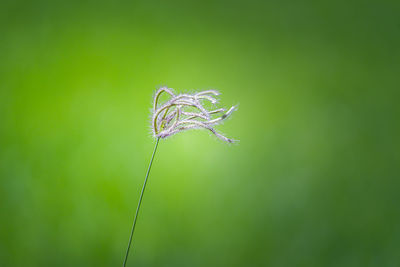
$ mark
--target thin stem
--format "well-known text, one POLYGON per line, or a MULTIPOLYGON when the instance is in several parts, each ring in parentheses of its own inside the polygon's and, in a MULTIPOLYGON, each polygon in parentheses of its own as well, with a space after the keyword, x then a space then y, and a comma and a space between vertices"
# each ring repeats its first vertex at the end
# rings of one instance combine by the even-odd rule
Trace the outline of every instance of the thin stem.
POLYGON ((127 259, 129 254, 130 247, 132 242, 133 235, 140 208, 143 196, 147 182, 150 171, 154 157, 154 156, 156 152, 159 141, 160 138, 157 138, 156 142, 151 159, 149 165, 144 182, 141 192, 138 204, 135 215, 132 227, 128 245, 126 252, 125 258, 123 264, 124 267, 126 266, 127 259))

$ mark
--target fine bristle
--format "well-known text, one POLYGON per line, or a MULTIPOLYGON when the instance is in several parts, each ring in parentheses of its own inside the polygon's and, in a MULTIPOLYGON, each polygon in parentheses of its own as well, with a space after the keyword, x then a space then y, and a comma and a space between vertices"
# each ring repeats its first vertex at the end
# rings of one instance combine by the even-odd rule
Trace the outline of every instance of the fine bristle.
POLYGON ((162 88, 158 89, 154 96, 152 120, 152 128, 154 137, 165 138, 180 132, 190 129, 207 129, 217 137, 225 142, 232 143, 236 142, 236 140, 231 139, 216 131, 212 126, 219 124, 221 122, 227 118, 236 110, 236 106, 233 106, 225 112, 225 109, 221 108, 214 110, 207 110, 202 102, 205 100, 210 102, 214 105, 220 100, 215 97, 221 94, 215 90, 207 90, 191 94, 181 94, 175 95, 172 89, 163 86, 162 88), (169 99, 163 103, 159 104, 160 96, 164 93, 169 95, 169 99), (217 118, 211 119, 211 114, 217 114, 220 113, 224 113, 217 118), (197 110, 197 112, 193 112, 192 110, 197 110))

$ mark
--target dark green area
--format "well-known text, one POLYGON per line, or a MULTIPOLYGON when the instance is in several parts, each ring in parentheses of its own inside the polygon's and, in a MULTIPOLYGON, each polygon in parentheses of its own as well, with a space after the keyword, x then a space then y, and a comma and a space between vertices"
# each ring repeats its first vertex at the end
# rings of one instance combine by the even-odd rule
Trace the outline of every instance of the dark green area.
POLYGON ((144 199, 128 266, 230 266, 352 266, 400 266, 400 148, 399 144, 400 50, 400 1, 143 1, 1 1, 0 6, 0 266, 121 266, 138 197, 154 144, 149 121, 152 94, 157 87, 166 85, 178 91, 215 88, 221 91, 223 105, 240 104, 239 109, 228 122, 218 128, 229 136, 242 140, 238 145, 226 145, 204 131, 188 132, 160 142, 144 199))

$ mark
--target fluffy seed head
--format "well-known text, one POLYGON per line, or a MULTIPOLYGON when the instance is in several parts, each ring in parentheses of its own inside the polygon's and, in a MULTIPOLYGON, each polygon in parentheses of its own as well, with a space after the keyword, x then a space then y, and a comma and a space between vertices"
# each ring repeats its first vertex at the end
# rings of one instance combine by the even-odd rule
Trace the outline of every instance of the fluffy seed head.
POLYGON ((219 102, 216 97, 221 94, 215 90, 207 90, 191 94, 175 94, 171 88, 163 87, 156 91, 154 98, 152 120, 152 124, 153 136, 156 138, 165 138, 180 132, 190 129, 207 129, 217 137, 222 140, 231 143, 237 141, 226 137, 212 128, 227 118, 236 110, 236 106, 232 106, 228 111, 222 108, 210 110, 205 109, 204 103, 207 101, 214 105, 219 102), (163 103, 160 103, 160 96, 164 94, 168 95, 169 99, 163 103))

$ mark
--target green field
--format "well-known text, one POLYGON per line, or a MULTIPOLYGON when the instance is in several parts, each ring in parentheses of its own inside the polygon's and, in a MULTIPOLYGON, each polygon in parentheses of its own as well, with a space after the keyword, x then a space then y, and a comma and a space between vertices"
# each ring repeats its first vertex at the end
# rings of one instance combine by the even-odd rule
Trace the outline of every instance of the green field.
POLYGON ((162 85, 183 92, 213 88, 222 92, 221 99, 224 106, 239 104, 239 108, 227 122, 216 128, 228 136, 240 140, 239 144, 227 145, 205 131, 188 131, 160 141, 144 198, 128 266, 147 267, 260 267, 331 267, 389 267, 400 266, 400 107, 400 1, 394 1, 209 1, 19 1, 0 1, 0 267, 25 266, 121 266, 137 201, 155 141, 151 135, 150 114, 153 92, 162 85))

